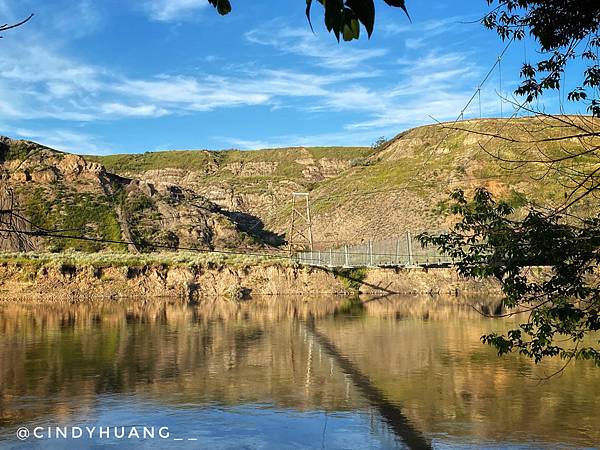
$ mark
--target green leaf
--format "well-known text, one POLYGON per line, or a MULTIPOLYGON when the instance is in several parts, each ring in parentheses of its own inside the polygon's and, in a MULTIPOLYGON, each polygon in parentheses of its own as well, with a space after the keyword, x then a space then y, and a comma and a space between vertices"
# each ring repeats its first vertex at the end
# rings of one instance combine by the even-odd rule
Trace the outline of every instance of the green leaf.
POLYGON ((353 33, 353 35, 355 39, 359 39, 360 33, 360 26, 359 21, 355 18, 354 17, 351 21, 351 26, 353 33))
POLYGON ((405 4, 405 0, 384 0, 386 4, 387 4, 394 7, 400 7, 405 13, 409 19, 410 21, 411 19, 405 4))
POLYGON ((364 25, 369 37, 371 36, 374 28, 375 18, 375 8, 373 0, 347 0, 346 5, 353 11, 360 22, 364 25))
POLYGON ((217 9, 220 15, 225 15, 231 12, 232 8, 229 0, 219 0, 218 3, 217 9))
POLYGON ((324 2, 325 10, 325 24, 328 31, 334 33, 338 42, 340 38, 340 34, 343 30, 344 22, 344 14, 345 12, 343 2, 342 0, 328 0, 324 2))
POLYGON ((232 9, 231 5, 229 0, 209 0, 210 4, 217 9, 218 13, 222 15, 226 15, 230 13, 232 9))
POLYGON ((343 33, 343 37, 345 41, 350 41, 354 39, 359 39, 360 28, 359 23, 357 19, 351 19, 349 23, 344 24, 343 33))

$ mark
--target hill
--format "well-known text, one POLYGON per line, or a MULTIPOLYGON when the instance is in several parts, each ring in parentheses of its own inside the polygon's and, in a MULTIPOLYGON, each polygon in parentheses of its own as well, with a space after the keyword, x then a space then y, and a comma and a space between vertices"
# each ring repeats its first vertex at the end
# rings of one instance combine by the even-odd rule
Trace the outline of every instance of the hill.
MULTIPOLYGON (((105 237, 130 236, 143 248, 155 241, 190 246, 253 246, 282 244, 291 218, 291 193, 309 191, 315 240, 320 248, 396 236, 408 230, 415 232, 447 228, 453 219, 448 216, 448 194, 455 188, 472 189, 483 186, 515 206, 531 203, 548 206, 560 204, 569 188, 569 181, 540 163, 512 164, 497 160, 519 157, 542 150, 547 154, 560 154, 581 144, 577 139, 557 141, 552 138, 573 134, 569 127, 533 117, 514 120, 488 119, 459 122, 453 130, 442 124, 421 127, 405 131, 378 148, 352 147, 287 148, 250 151, 176 151, 81 157, 45 149, 17 165, 36 144, 4 139, 3 166, 10 185, 17 191, 24 210, 31 221, 48 227, 85 228, 86 232, 105 237), (516 141, 544 141, 535 146, 516 141)), ((580 206, 587 211, 597 207, 592 199, 580 206)), ((597 164, 596 159, 582 161, 597 164)))
MULTIPOLYGON (((291 214, 291 192, 310 192, 314 238, 323 248, 344 243, 355 243, 369 238, 380 239, 400 235, 408 230, 415 232, 447 228, 451 220, 448 216, 448 194, 457 187, 469 190, 481 185, 517 207, 530 203, 548 206, 560 204, 569 188, 569 181, 552 172, 546 174, 547 168, 544 164, 510 164, 498 161, 494 156, 500 155, 506 159, 530 154, 539 159, 538 147, 514 141, 534 141, 573 134, 573 130, 561 123, 552 124, 545 118, 532 117, 514 120, 490 119, 462 121, 453 130, 442 124, 426 126, 405 131, 378 148, 296 148, 249 151, 186 151, 147 153, 138 155, 116 155, 92 158, 124 176, 134 176, 151 183, 178 183, 203 195, 224 208, 258 216, 267 228, 279 234, 288 231, 291 214), (499 132, 501 138, 491 137, 499 132)), ((575 139, 564 141, 549 141, 540 144, 545 153, 562 153, 581 144, 575 139)), ((583 208, 589 210, 593 205, 584 203, 583 208)))
POLYGON ((24 231, 49 231, 56 235, 83 236, 91 240, 52 238, 15 239, 18 235, 8 235, 0 240, 4 250, 24 250, 31 249, 57 251, 71 249, 85 251, 111 250, 126 251, 154 250, 166 247, 208 248, 240 246, 258 249, 269 236, 259 230, 253 235, 244 231, 242 221, 199 194, 180 186, 161 184, 156 186, 144 181, 120 176, 106 170, 104 166, 76 155, 59 152, 32 142, 0 138, 0 200, 6 209, 12 205, 18 216, 2 213, 2 223, 6 227, 8 220, 24 231), (98 242, 98 240, 131 242, 128 244, 98 242))

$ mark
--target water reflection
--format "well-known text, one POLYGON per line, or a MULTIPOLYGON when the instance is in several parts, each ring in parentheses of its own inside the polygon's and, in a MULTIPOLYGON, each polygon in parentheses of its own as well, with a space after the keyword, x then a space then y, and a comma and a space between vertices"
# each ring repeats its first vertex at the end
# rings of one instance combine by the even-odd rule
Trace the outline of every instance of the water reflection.
POLYGON ((492 350, 479 344, 479 336, 488 330, 507 328, 509 322, 484 319, 469 306, 475 304, 499 312, 500 303, 418 298, 384 298, 355 302, 333 298, 309 299, 264 299, 238 304, 215 299, 194 307, 163 302, 62 305, 4 305, 0 307, 0 440, 14 445, 13 430, 22 424, 59 423, 166 422, 176 429, 192 430, 203 443, 220 448, 283 448, 290 447, 321 448, 389 448, 403 445, 413 447, 509 445, 516 446, 592 446, 600 442, 598 399, 600 372, 590 364, 578 363, 568 368, 563 375, 541 385, 535 378, 551 372, 560 362, 536 366, 522 357, 497 358, 492 350))
POLYGON ((401 441, 411 448, 416 449, 426 449, 431 448, 430 444, 420 432, 412 425, 410 421, 403 413, 399 405, 395 404, 387 398, 383 392, 373 383, 369 376, 363 373, 347 356, 343 354, 327 336, 316 329, 314 318, 310 317, 306 324, 306 329, 335 361, 345 374, 347 374, 356 388, 370 404, 374 407, 387 423, 401 441))

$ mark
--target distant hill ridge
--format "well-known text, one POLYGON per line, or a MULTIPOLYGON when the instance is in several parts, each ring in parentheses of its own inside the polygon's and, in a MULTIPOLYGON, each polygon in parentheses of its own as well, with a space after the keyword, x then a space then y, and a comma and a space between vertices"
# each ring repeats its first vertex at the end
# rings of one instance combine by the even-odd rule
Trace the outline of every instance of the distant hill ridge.
MULTIPOLYGON (((406 130, 380 147, 300 147, 247 151, 232 150, 220 151, 172 151, 102 156, 77 156, 57 153, 46 149, 23 163, 18 172, 10 176, 10 182, 20 193, 25 210, 39 219, 47 209, 60 209, 62 217, 70 217, 69 203, 85 202, 85 194, 97 184, 107 216, 115 217, 115 223, 129 222, 132 236, 145 242, 155 241, 220 246, 281 244, 289 226, 292 192, 309 192, 313 219, 313 232, 319 248, 401 235, 408 230, 415 232, 447 228, 452 220, 448 215, 448 194, 455 188, 471 189, 482 185, 517 207, 530 202, 547 205, 557 204, 564 198, 565 190, 560 180, 551 176, 538 180, 542 166, 507 167, 482 150, 482 146, 507 155, 518 155, 527 150, 509 139, 494 139, 489 136, 499 131, 513 140, 571 133, 566 127, 552 128, 533 117, 513 120, 490 119, 459 122, 456 131, 439 124, 406 130), (59 163, 65 158, 82 168, 75 177, 59 163), (62 182, 54 183, 54 175, 42 175, 48 171, 58 171, 58 180, 72 180, 68 190, 62 182), (64 206, 44 204, 41 198, 53 198, 64 206), (169 229, 170 217, 176 217, 175 225, 169 229)), ((23 146, 36 145, 11 140, 2 154, 23 157, 23 146)), ((88 232, 106 232, 107 227, 97 223, 88 225, 88 232)), ((559 143, 544 143, 544 151, 557 152, 559 143)), ((114 225, 111 236, 123 234, 122 227, 114 225)), ((15 164, 5 157, 4 171, 15 164)), ((577 142, 568 141, 561 144, 577 146, 577 142)), ((87 219, 79 218, 76 223, 83 224, 87 219)))

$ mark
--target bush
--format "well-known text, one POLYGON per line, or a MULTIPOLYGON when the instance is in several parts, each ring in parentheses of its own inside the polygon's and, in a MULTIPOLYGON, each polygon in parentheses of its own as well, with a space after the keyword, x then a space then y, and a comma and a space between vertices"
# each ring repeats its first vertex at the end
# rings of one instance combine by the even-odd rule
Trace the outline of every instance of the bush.
POLYGON ((250 294, 250 289, 243 287, 239 285, 232 285, 226 293, 227 298, 232 301, 240 301, 244 300, 248 298, 250 294))

